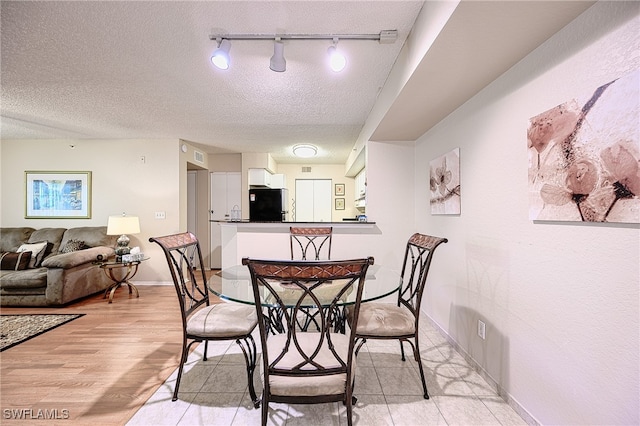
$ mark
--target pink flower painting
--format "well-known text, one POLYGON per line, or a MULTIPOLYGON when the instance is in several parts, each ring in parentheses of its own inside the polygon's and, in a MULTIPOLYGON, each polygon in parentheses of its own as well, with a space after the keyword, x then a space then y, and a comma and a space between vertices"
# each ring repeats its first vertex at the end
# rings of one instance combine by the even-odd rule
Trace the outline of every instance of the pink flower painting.
POLYGON ((435 159, 430 162, 430 191, 431 195, 430 202, 432 214, 460 214, 461 208, 460 190, 459 155, 459 147, 444 155, 435 159))
POLYGON ((576 98, 542 113, 530 119, 527 133, 529 157, 529 195, 530 203, 529 218, 533 220, 640 223, 640 70, 605 84, 583 98, 576 98))

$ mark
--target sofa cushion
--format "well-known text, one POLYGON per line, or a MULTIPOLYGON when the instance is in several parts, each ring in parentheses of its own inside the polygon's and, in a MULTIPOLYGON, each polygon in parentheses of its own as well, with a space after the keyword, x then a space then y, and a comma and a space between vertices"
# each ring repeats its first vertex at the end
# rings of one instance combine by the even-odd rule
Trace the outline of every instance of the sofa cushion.
POLYGON ((96 247, 101 246, 114 247, 117 236, 106 235, 107 226, 101 227, 80 227, 67 229, 63 235, 60 247, 64 247, 70 240, 76 240, 83 241, 87 247, 96 247))
POLYGON ((46 250, 44 253, 43 259, 52 254, 56 254, 59 252, 60 246, 61 241, 66 228, 43 228, 32 231, 33 232, 29 238, 28 242, 31 243, 43 241, 47 241, 48 243, 46 250))
POLYGON ((32 256, 32 252, 28 251, 16 253, 14 252, 0 252, 0 269, 3 270, 15 270, 15 271, 27 269, 32 256))
POLYGON ((0 286, 1 294, 11 294, 11 289, 33 289, 47 286, 47 268, 28 269, 19 271, 0 271, 0 286))
POLYGON ((28 244, 23 244, 18 248, 17 252, 32 252, 31 258, 29 264, 29 268, 33 268, 40 267, 44 256, 45 251, 47 247, 47 241, 40 242, 28 244))
POLYGON ((35 230, 34 228, 26 227, 19 227, 17 228, 0 228, 0 252, 16 252, 17 248, 22 244, 28 242, 29 237, 35 230))

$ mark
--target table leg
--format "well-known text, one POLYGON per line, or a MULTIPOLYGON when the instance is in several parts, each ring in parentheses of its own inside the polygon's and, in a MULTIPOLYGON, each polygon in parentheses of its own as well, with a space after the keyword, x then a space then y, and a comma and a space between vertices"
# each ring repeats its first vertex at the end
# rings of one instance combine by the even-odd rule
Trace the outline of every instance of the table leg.
MULTIPOLYGON (((122 285, 127 285, 129 288, 129 294, 132 294, 132 290, 135 291, 136 298, 139 298, 139 292, 136 286, 129 281, 137 272, 138 264, 132 265, 127 265, 127 270, 123 277, 116 277, 113 272, 115 268, 104 268, 105 273, 113 283, 112 285, 108 287, 105 291, 104 298, 106 298, 109 293, 109 302, 107 303, 112 303, 114 294, 117 289, 122 285)), ((120 267, 116 269, 123 269, 120 267)))

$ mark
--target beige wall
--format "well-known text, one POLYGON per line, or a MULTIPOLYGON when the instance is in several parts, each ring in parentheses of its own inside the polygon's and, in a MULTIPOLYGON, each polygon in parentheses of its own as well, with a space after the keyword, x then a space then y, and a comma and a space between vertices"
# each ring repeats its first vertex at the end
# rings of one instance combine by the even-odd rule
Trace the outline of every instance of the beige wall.
POLYGON ((2 140, 1 145, 1 205, 0 227, 29 226, 34 228, 53 227, 106 226, 108 216, 125 213, 139 216, 141 233, 137 235, 131 235, 131 246, 139 246, 152 258, 141 266, 135 281, 170 281, 166 262, 157 245, 148 242, 149 237, 178 232, 186 230, 186 203, 179 202, 181 193, 186 194, 186 162, 180 161, 179 140, 2 140), (92 214, 90 219, 25 219, 25 191, 24 174, 25 170, 61 171, 68 170, 86 170, 92 172, 92 214), (167 214, 164 220, 155 220, 155 211, 163 211, 167 214), (180 176, 183 167, 185 176, 180 176), (146 162, 140 161, 143 155, 146 162))
POLYGON ((296 179, 332 179, 332 221, 339 222, 346 217, 355 217, 359 212, 355 209, 354 204, 355 197, 354 192, 354 178, 345 176, 344 165, 328 164, 315 164, 311 165, 299 164, 279 164, 277 167, 277 173, 285 175, 287 188, 289 192, 289 211, 291 212, 293 207, 292 201, 295 196, 295 183, 296 179), (345 195, 339 197, 335 196, 334 185, 340 183, 345 184, 345 195), (335 210, 335 198, 345 198, 345 210, 335 210), (302 172, 302 166, 311 167, 311 172, 302 172))

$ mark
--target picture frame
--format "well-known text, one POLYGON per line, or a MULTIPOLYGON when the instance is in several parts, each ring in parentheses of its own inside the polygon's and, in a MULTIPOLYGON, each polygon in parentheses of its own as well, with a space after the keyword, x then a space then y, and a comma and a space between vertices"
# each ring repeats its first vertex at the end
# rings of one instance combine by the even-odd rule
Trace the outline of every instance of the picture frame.
POLYGON ((25 218, 30 219, 37 218, 52 219, 69 218, 86 219, 91 218, 91 171, 25 171, 25 218))
POLYGON ((345 210, 345 198, 336 198, 335 201, 335 210, 345 210))
POLYGON ((345 194, 345 184, 335 184, 335 196, 344 196, 345 194))

